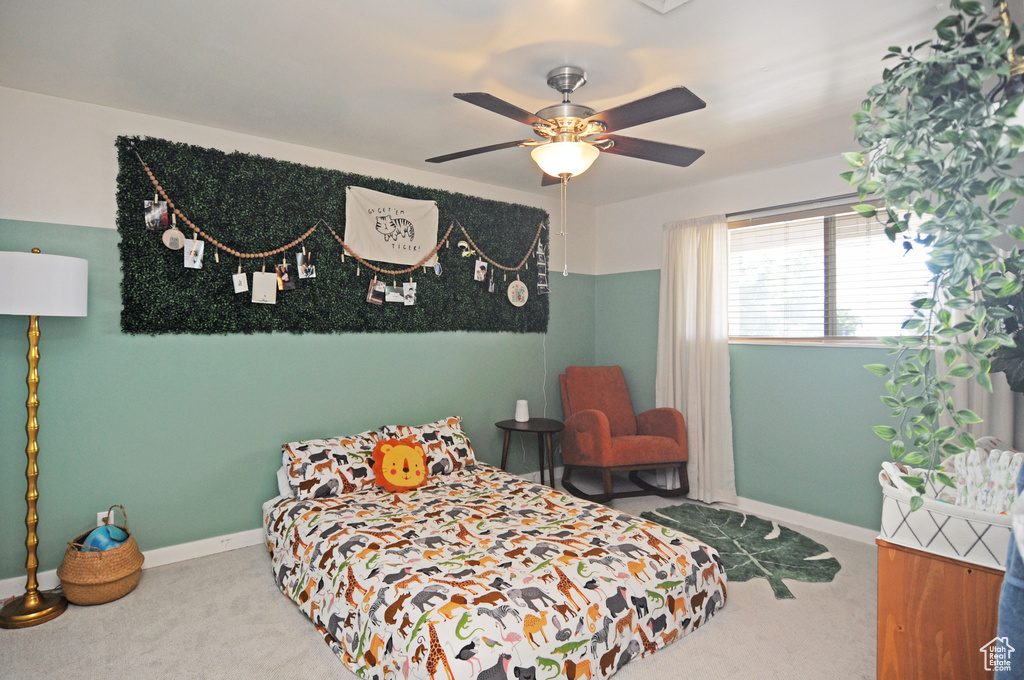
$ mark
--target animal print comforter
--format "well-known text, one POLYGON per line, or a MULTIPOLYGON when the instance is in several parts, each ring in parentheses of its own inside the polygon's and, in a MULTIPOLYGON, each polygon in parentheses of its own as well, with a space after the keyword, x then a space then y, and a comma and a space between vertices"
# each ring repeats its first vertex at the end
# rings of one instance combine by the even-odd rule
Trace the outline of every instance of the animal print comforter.
POLYGON ((265 505, 264 523, 277 584, 311 619, 348 668, 364 678, 511 680, 608 677, 634 659, 643 658, 705 623, 726 603, 726 577, 717 552, 689 536, 519 478, 490 466, 475 463, 408 493, 394 494, 370 488, 340 497, 313 499, 278 498, 265 505))

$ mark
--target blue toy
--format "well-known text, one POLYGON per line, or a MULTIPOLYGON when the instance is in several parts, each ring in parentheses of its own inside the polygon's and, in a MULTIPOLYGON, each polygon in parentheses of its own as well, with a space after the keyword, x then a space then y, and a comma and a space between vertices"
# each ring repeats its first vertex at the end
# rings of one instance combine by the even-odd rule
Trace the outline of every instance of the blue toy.
POLYGON ((128 534, 125 530, 119 527, 111 525, 103 525, 91 531, 83 543, 84 546, 98 550, 103 551, 119 547, 127 540, 128 534))

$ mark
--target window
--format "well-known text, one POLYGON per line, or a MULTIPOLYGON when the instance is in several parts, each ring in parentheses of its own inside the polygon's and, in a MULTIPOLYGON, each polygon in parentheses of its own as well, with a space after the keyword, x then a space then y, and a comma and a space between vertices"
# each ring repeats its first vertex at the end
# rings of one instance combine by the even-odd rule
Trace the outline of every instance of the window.
POLYGON ((882 223, 834 208, 831 214, 778 216, 753 223, 731 223, 729 235, 729 331, 732 338, 832 339, 869 338, 900 335, 902 323, 912 314, 911 301, 928 295, 930 274, 925 266, 926 253, 918 246, 906 253, 886 237, 882 223))

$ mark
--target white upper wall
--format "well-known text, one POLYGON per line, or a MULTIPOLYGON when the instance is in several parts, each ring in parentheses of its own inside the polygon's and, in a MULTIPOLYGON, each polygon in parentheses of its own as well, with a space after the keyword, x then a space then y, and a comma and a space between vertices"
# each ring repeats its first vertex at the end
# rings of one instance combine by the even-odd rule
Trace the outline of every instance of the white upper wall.
MULTIPOLYGON (((560 230, 560 208, 557 199, 409 168, 235 132, 7 88, 0 88, 0 219, 31 221, 116 229, 116 189, 117 161, 114 138, 121 135, 152 136, 226 151, 240 151, 308 165, 356 173, 497 200, 534 206, 546 210, 551 217, 551 256, 549 261, 552 274, 562 271, 563 239, 556 236, 560 230)), ((568 266, 572 273, 594 274, 595 210, 589 206, 569 204, 568 266)), ((187 205, 179 205, 187 215, 187 205)))
POLYGON ((794 202, 819 199, 851 193, 852 187, 838 175, 850 167, 838 156, 755 174, 742 175, 688 187, 650 197, 604 206, 598 209, 596 225, 596 274, 604 274, 661 269, 663 225, 680 220, 710 215, 758 209, 794 202))

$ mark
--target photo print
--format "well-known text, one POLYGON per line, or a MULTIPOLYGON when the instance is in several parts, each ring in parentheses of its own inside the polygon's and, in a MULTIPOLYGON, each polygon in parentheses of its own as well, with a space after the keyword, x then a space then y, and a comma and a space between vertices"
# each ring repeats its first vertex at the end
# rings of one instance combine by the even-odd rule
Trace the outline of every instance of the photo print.
POLYGON ((252 286, 252 302, 264 304, 276 304, 277 290, 277 277, 275 273, 265 272, 254 272, 252 286))
POLYGON ((400 286, 386 286, 385 297, 385 302, 392 303, 404 303, 405 300, 403 290, 400 286))
POLYGON ((492 269, 489 279, 488 286, 488 292, 493 294, 495 290, 494 279, 494 274, 492 269))
POLYGON ((156 201, 144 200, 145 216, 145 224, 147 229, 153 231, 166 228, 168 225, 168 216, 167 203, 164 201, 156 201))
POLYGON ((482 281, 486 280, 488 266, 487 262, 481 259, 477 259, 476 261, 474 279, 476 281, 482 281))
POLYGON ((295 280, 291 275, 288 270, 289 267, 287 263, 275 265, 275 269, 277 282, 277 289, 283 291, 294 290, 296 286, 295 280))
POLYGON ((375 278, 371 280, 368 290, 367 302, 373 304, 380 305, 384 303, 386 292, 386 286, 384 282, 375 278))
POLYGON ((416 290, 417 284, 414 282, 404 282, 402 286, 404 302, 405 306, 411 306, 416 304, 416 290))
POLYGON ((539 294, 549 294, 548 275, 548 268, 546 258, 546 254, 543 243, 538 243, 536 251, 537 261, 537 290, 539 294))
POLYGON ((301 252, 296 254, 296 263, 298 271, 298 275, 299 279, 316 278, 316 269, 312 262, 312 253, 301 252))
POLYGON ((183 250, 184 256, 184 266, 187 268, 198 269, 202 269, 203 265, 203 257, 205 242, 199 239, 184 239, 184 246, 183 250))
POLYGON ((249 291, 247 276, 243 271, 232 275, 233 287, 235 294, 249 291))

